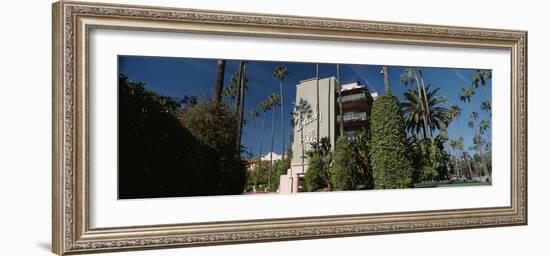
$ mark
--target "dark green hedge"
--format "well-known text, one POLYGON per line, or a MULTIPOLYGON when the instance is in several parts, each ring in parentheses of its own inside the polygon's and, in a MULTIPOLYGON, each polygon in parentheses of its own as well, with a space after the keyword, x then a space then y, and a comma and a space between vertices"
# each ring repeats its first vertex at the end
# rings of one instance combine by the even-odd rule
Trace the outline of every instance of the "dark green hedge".
POLYGON ((195 126, 185 127, 180 120, 180 112, 177 102, 170 98, 161 96, 146 89, 144 83, 134 82, 122 74, 119 78, 119 135, 118 174, 119 195, 120 199, 212 195, 239 194, 243 192, 246 179, 246 173, 244 164, 237 155, 235 146, 236 128, 236 119, 226 107, 214 105, 209 102, 200 103, 188 110, 186 117, 190 123, 197 122, 195 126))
POLYGON ((404 123, 398 99, 394 96, 390 94, 386 94, 374 101, 371 116, 371 136, 370 151, 375 189, 412 188, 412 168, 411 163, 406 154, 406 136, 404 128, 404 123))
POLYGON ((331 181, 333 185, 334 190, 354 190, 360 182, 356 179, 357 166, 354 157, 353 159, 354 154, 350 141, 348 138, 342 136, 337 139, 334 154, 331 181))

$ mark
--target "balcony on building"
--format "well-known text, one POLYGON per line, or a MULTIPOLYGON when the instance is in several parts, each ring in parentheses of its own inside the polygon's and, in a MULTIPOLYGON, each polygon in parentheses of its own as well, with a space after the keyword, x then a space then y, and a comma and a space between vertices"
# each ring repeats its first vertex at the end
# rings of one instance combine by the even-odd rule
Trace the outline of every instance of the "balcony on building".
MULTIPOLYGON (((345 135, 351 137, 359 131, 364 131, 368 129, 371 110, 373 101, 377 97, 377 93, 372 93, 368 90, 367 86, 363 85, 358 82, 351 82, 353 83, 342 84, 341 97, 337 97, 339 102, 341 100, 345 135)), ((337 116, 337 123, 340 123, 341 118, 339 113, 337 116)))

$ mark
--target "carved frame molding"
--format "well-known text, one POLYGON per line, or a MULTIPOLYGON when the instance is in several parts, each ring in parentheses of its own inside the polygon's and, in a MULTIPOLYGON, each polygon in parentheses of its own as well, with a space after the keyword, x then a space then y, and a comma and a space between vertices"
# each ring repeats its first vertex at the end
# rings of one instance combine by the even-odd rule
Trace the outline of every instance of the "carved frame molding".
POLYGON ((244 13, 138 6, 116 5, 62 1, 53 4, 53 218, 53 252, 60 254, 135 249, 205 245, 346 236, 519 225, 527 225, 527 32, 519 31, 350 20, 244 13), (88 35, 92 29, 108 29, 215 34, 260 37, 374 42, 444 46, 510 49, 512 58, 512 99, 512 156, 511 169, 512 173, 511 206, 490 208, 371 214, 225 222, 138 227, 121 227, 105 229, 90 229, 88 222, 87 163, 88 117, 87 101, 88 35))

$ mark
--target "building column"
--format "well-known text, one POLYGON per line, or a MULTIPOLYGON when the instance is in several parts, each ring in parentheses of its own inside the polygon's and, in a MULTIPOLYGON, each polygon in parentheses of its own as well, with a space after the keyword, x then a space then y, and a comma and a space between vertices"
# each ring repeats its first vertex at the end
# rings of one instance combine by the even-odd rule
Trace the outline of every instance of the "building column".
POLYGON ((299 175, 297 174, 293 174, 292 177, 292 193, 298 193, 299 187, 299 175))

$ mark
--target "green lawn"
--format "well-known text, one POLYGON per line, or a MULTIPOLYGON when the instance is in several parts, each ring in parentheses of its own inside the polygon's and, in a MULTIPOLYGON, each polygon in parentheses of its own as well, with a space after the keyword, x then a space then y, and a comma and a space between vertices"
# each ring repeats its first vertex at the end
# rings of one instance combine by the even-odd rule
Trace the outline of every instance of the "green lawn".
POLYGON ((416 188, 423 188, 442 187, 454 187, 473 186, 478 186, 491 185, 491 183, 489 182, 461 182, 459 183, 418 183, 414 184, 415 189, 416 188))

